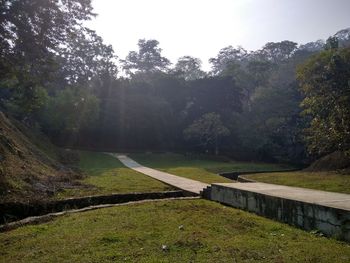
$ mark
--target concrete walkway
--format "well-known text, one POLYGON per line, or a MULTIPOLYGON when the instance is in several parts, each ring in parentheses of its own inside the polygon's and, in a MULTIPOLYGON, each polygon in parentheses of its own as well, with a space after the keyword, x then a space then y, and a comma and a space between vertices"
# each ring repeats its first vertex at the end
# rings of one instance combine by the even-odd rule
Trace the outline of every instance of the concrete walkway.
MULTIPOLYGON (((247 192, 255 193, 275 197, 324 206, 350 211, 350 195, 346 194, 331 192, 295 187, 263 183, 255 182, 257 183, 215 183, 211 185, 211 187, 220 186, 225 188, 229 188, 247 192)), ((201 182, 185 178, 143 166, 125 155, 119 154, 110 154, 117 158, 126 166, 136 171, 168 184, 187 191, 199 194, 204 189, 210 185, 201 182)))
POLYGON ((131 169, 149 176, 153 178, 175 187, 189 192, 198 194, 205 188, 210 185, 201 182, 189 179, 163 172, 150 168, 141 165, 125 155, 119 154, 114 154, 112 153, 110 154, 120 160, 123 164, 131 169))

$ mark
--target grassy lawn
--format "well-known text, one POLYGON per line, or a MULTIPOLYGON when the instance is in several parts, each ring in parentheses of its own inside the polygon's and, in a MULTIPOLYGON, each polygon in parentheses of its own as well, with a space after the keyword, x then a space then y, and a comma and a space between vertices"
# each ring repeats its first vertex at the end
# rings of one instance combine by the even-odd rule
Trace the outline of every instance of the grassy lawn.
POLYGON ((350 175, 347 175, 334 172, 286 172, 282 173, 273 173, 245 175, 245 177, 251 179, 262 182, 276 184, 314 189, 335 192, 345 193, 350 194, 350 175))
POLYGON ((88 185, 88 187, 81 187, 72 189, 68 189, 63 192, 58 193, 57 198, 63 198, 75 196, 81 196, 105 194, 118 193, 144 192, 175 190, 172 187, 162 183, 147 176, 127 168, 115 158, 109 155, 103 153, 87 152, 81 152, 80 157, 80 167, 87 175, 87 177, 80 181, 84 185, 88 185))
POLYGON ((163 201, 129 205, 103 209, 61 217, 51 222, 39 225, 23 227, 13 231, 0 234, 0 262, 180 262, 319 262, 350 262, 350 245, 331 239, 316 236, 310 233, 242 211, 204 200, 179 200, 175 201, 163 201), (162 249, 162 245, 166 245, 166 249, 162 249))
POLYGON ((129 156, 141 164, 177 175, 207 183, 221 183, 232 182, 231 180, 217 175, 217 173, 223 172, 242 171, 253 171, 274 170, 289 169, 285 166, 276 164, 256 163, 244 162, 226 161, 228 162, 202 159, 196 159, 179 154, 168 153, 162 154, 152 154, 148 153, 142 154, 129 154, 129 156))

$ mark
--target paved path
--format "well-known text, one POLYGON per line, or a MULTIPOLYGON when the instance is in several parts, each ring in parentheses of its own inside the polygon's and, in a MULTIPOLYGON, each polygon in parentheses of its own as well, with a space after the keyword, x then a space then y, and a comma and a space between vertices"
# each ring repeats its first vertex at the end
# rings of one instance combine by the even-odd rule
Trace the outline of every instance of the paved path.
POLYGON ((138 172, 142 173, 165 183, 186 191, 198 194, 205 188, 210 185, 201 182, 189 179, 163 172, 150 168, 141 165, 125 155, 119 154, 110 154, 117 158, 126 166, 138 172))
POLYGON ((230 188, 238 189, 244 191, 252 192, 281 198, 286 199, 299 201, 307 203, 316 204, 323 206, 341 209, 345 210, 350 211, 350 195, 346 194, 331 192, 310 189, 295 187, 263 183, 257 183, 216 183, 213 185, 218 185, 230 188))
MULTIPOLYGON (((255 182, 257 183, 217 183, 213 184, 242 190, 287 199, 326 206, 350 211, 350 195, 346 194, 322 191, 310 189, 295 187, 263 183, 255 182)), ((119 154, 111 154, 117 158, 126 166, 134 170, 149 176, 165 183, 190 192, 199 194, 201 191, 209 185, 201 182, 189 179, 163 172, 143 166, 125 155, 119 154)))

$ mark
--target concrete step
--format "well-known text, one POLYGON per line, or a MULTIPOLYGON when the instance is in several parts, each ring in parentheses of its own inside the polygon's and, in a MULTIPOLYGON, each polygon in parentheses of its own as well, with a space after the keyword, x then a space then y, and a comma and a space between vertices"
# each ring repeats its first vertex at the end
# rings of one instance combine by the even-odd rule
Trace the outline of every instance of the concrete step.
POLYGON ((202 198, 210 200, 211 198, 211 186, 207 186, 207 187, 203 189, 200 193, 200 195, 202 198))

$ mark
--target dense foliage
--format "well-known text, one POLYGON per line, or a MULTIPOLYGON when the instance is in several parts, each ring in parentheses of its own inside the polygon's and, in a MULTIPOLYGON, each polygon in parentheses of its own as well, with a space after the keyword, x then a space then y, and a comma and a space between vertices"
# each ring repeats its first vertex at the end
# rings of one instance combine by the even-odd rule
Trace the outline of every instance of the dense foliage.
POLYGON ((346 152, 350 152, 350 48, 341 49, 334 48, 322 52, 312 57, 309 61, 299 68, 298 76, 301 82, 303 91, 305 95, 302 105, 304 109, 303 113, 311 118, 309 127, 306 130, 306 136, 309 151, 313 153, 320 154, 330 153, 338 150, 346 152))
POLYGON ((237 158, 301 163, 308 159, 306 149, 312 154, 323 154, 336 150, 348 151, 349 147, 349 56, 350 30, 341 30, 326 43, 318 41, 302 45, 289 41, 268 43, 259 50, 249 52, 243 48, 229 46, 220 50, 216 57, 211 58, 212 69, 209 73, 202 70, 200 59, 189 56, 182 56, 173 67, 163 54, 158 41, 142 39, 138 41, 138 50, 130 52, 125 59, 119 61, 124 73, 118 77, 117 59, 111 47, 104 44, 102 38, 83 24, 94 16, 90 0, 0 0, 0 84, 1 108, 30 125, 39 125, 57 144, 86 148, 96 148, 104 150, 132 150, 195 151, 225 154, 237 158), (295 67, 306 62, 297 75, 303 87, 300 93, 295 67), (300 115, 302 101, 304 116, 300 115), (304 141, 304 128, 307 133, 304 141), (329 50, 321 52, 325 48, 329 50))
POLYGON ((91 90, 97 85, 92 83, 106 72, 112 74, 115 70, 115 66, 112 62, 114 56, 112 48, 103 44, 102 39, 94 32, 83 26, 83 22, 93 17, 92 9, 90 0, 2 0, 0 6, 0 75, 2 106, 10 108, 13 113, 22 118, 34 118, 41 109, 46 106, 50 96, 54 96, 64 89, 82 88, 91 90))

